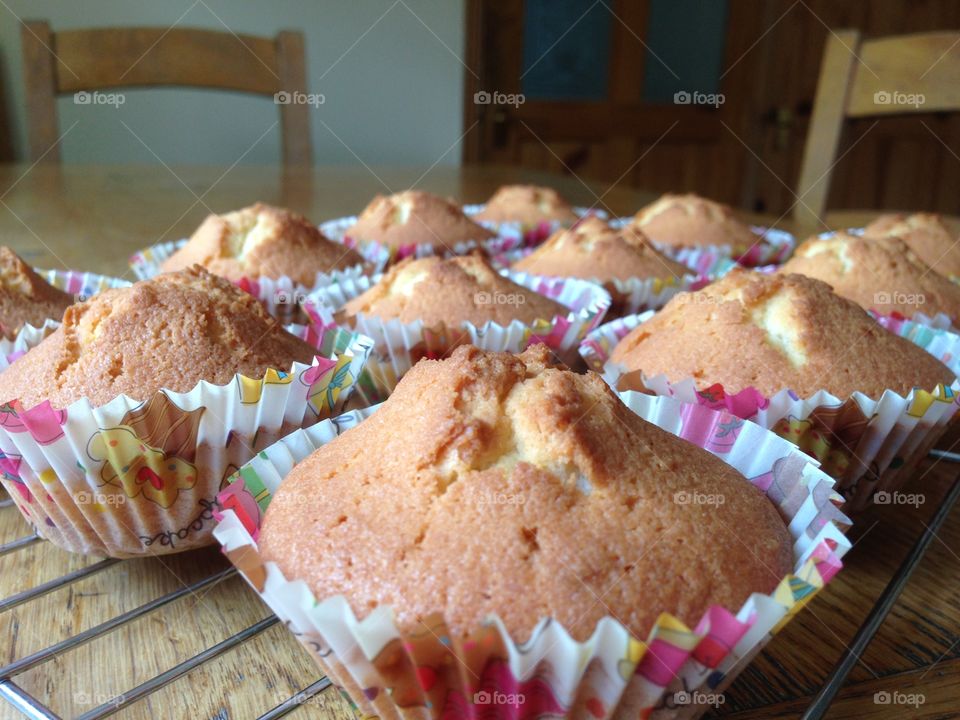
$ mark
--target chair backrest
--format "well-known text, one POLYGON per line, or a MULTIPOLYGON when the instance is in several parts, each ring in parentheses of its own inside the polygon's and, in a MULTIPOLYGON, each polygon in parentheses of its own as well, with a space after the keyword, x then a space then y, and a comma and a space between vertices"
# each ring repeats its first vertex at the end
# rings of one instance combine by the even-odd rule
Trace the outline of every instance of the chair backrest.
POLYGON ((56 96, 125 87, 172 86, 213 88, 269 96, 279 100, 283 163, 290 165, 310 165, 312 153, 308 104, 282 101, 305 96, 306 75, 304 38, 301 32, 283 31, 272 38, 186 28, 106 28, 52 32, 45 21, 24 22, 21 32, 23 53, 30 160, 60 162, 56 96))
POLYGON ((821 64, 812 117, 805 146, 797 193, 801 200, 794 207, 794 219, 799 226, 818 226, 825 211, 830 184, 844 122, 848 118, 862 118, 960 110, 960 47, 960 32, 933 32, 864 40, 856 29, 832 32, 828 37, 821 64))

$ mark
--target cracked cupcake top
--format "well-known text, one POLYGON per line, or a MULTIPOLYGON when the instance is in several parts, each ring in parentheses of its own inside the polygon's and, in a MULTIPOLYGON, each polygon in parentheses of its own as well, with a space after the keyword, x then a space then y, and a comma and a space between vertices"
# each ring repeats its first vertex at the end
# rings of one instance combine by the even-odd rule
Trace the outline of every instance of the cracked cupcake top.
POLYGON ((28 408, 48 399, 58 409, 86 396, 96 407, 122 394, 144 401, 163 388, 185 393, 202 380, 224 385, 238 372, 250 377, 261 378, 269 367, 288 372, 294 361, 311 363, 317 349, 285 331, 254 297, 199 267, 166 274, 125 288, 107 290, 86 301, 70 306, 65 313, 62 326, 0 373, 0 403, 18 399, 28 408))
POLYGON ((530 254, 513 264, 513 269, 540 275, 570 277, 608 281, 616 279, 647 278, 678 279, 692 272, 687 267, 665 256, 654 247, 644 233, 635 227, 628 226, 616 231, 600 218, 591 217, 583 220, 571 229, 559 230, 530 254))
POLYGON ((429 257, 418 259, 407 259, 389 269, 382 279, 368 290, 345 304, 340 313, 347 317, 362 314, 387 319, 396 318, 405 323, 420 320, 429 326, 441 323, 455 327, 467 321, 479 327, 490 320, 506 327, 513 319, 530 325, 536 320, 550 320, 559 315, 566 316, 571 311, 566 306, 526 288, 501 275, 480 256, 470 255, 447 258, 429 257))
POLYGON ((479 219, 497 222, 519 222, 525 225, 533 225, 545 221, 555 221, 570 225, 578 219, 570 205, 557 191, 549 187, 529 185, 506 185, 500 187, 488 201, 483 211, 474 216, 479 219))
POLYGON ((359 216, 355 224, 345 232, 347 236, 359 242, 377 241, 393 248, 422 244, 451 249, 457 244, 472 241, 480 241, 494 237, 495 233, 481 226, 466 216, 458 205, 449 200, 423 191, 409 190, 388 196, 377 195, 359 216))
POLYGON ((940 215, 929 213, 915 213, 910 215, 898 214, 881 215, 864 229, 864 235, 871 237, 899 237, 922 260, 944 276, 960 276, 960 242, 943 221, 940 215))
POLYGON ((803 398, 823 389, 843 399, 857 390, 875 398, 888 388, 903 395, 918 386, 930 391, 939 383, 951 384, 954 374, 927 351, 883 328, 855 304, 833 293, 826 283, 796 274, 771 275, 736 269, 722 279, 697 292, 677 294, 659 313, 633 330, 615 347, 610 360, 630 371, 641 371, 648 376, 664 374, 673 382, 692 377, 700 389, 719 383, 729 393, 752 387, 769 397, 788 387, 803 398))
POLYGON ((328 239, 304 217, 288 210, 259 203, 242 209, 219 215, 209 215, 194 233, 187 244, 166 260, 161 267, 165 271, 181 270, 199 264, 211 272, 234 281, 244 278, 270 277, 275 278, 286 276, 303 285, 312 286, 318 273, 326 273, 360 264, 364 261, 354 250, 328 239))
POLYGON ((12 337, 25 323, 39 328, 48 319, 60 320, 65 309, 74 302, 73 296, 54 287, 41 278, 35 271, 8 247, 0 245, 0 333, 12 337))
POLYGON ((417 630, 420 618, 441 612, 455 635, 464 636, 495 612, 518 642, 526 641, 538 620, 550 616, 580 641, 587 639, 602 616, 614 615, 639 638, 645 638, 660 612, 670 612, 693 625, 713 603, 737 610, 752 592, 770 592, 792 567, 791 540, 778 513, 763 493, 721 460, 641 419, 626 407, 596 374, 581 375, 549 364, 546 348, 537 345, 519 356, 461 347, 444 361, 420 361, 401 381, 392 396, 367 420, 316 451, 292 470, 272 498, 259 535, 260 551, 290 578, 303 578, 319 600, 342 594, 360 618, 382 604, 391 606, 401 630, 417 630), (676 503, 677 492, 721 495, 725 501, 712 506, 676 503))
POLYGON ((883 314, 898 312, 908 317, 919 311, 929 316, 942 312, 954 320, 960 320, 960 287, 931 268, 898 237, 861 237, 840 232, 825 238, 810 238, 799 246, 791 259, 782 266, 780 272, 799 273, 822 280, 832 286, 835 292, 868 309, 874 309, 883 314))
POLYGON ((692 194, 677 195, 667 193, 635 214, 632 224, 653 240, 665 245, 689 247, 730 245, 736 254, 742 254, 755 244, 763 242, 762 238, 753 232, 748 225, 738 219, 729 206, 692 194))

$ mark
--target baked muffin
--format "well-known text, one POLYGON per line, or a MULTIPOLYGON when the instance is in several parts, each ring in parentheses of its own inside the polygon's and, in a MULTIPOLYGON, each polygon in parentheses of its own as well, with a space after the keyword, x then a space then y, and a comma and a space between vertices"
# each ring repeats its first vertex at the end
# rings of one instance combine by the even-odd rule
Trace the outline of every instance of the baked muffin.
POLYGON ((259 203, 240 210, 220 215, 211 214, 203 222, 185 245, 162 264, 162 270, 166 272, 185 269, 197 264, 216 274, 234 281, 244 278, 270 277, 275 279, 285 276, 305 286, 313 286, 318 273, 328 273, 361 264, 364 260, 354 250, 328 239, 304 217, 288 210, 259 203))
POLYGON ((918 257, 946 277, 960 276, 960 245, 957 238, 943 221, 940 215, 929 213, 915 213, 910 215, 898 214, 881 215, 864 229, 864 235, 872 237, 900 237, 918 257))
POLYGON ((569 308, 512 281, 496 272, 485 259, 477 255, 444 258, 433 256, 418 259, 408 258, 389 269, 378 283, 365 292, 346 303, 339 314, 348 318, 360 314, 386 319, 397 319, 404 323, 421 320, 428 326, 443 324, 453 327, 469 322, 479 327, 489 321, 505 326, 514 320, 527 324, 569 314, 569 308))
POLYGON ((860 237, 841 232, 825 238, 812 237, 798 247, 791 259, 782 266, 780 272, 799 273, 828 282, 837 293, 857 303, 866 309, 873 309, 884 314, 896 312, 909 317, 919 311, 929 316, 942 312, 955 321, 960 320, 960 286, 939 274, 923 261, 901 240, 895 237, 860 237))
POLYGON ((481 220, 496 222, 518 222, 526 226, 533 226, 543 222, 555 222, 568 225, 576 222, 577 216, 568 202, 555 190, 549 187, 529 185, 506 185, 500 187, 488 201, 484 209, 472 217, 481 220))
POLYGON ((614 349, 610 360, 632 372, 642 371, 647 377, 665 374, 671 382, 693 377, 699 390, 720 383, 729 394, 751 386, 768 398, 787 387, 803 398, 823 389, 843 399, 857 390, 875 398, 888 388, 904 395, 917 386, 931 391, 938 383, 951 384, 954 374, 941 362, 913 343, 884 329, 856 304, 832 292, 824 282, 796 274, 767 274, 735 269, 722 279, 697 292, 677 294, 659 313, 630 332, 614 349))
POLYGON ((254 297, 198 266, 187 270, 163 274, 130 287, 107 290, 86 301, 69 306, 58 329, 0 373, 0 403, 19 399, 26 408, 48 399, 55 408, 64 408, 84 396, 96 407, 124 393, 137 400, 147 400, 163 387, 180 393, 190 390, 202 379, 214 384, 226 384, 238 373, 260 379, 268 368, 288 371, 294 361, 310 364, 317 349, 285 331, 254 297))
POLYGON ((587 218, 571 229, 560 229, 531 253, 513 264, 512 269, 539 275, 594 279, 604 282, 634 278, 679 278, 692 273, 686 266, 667 257, 654 248, 647 237, 635 227, 626 227, 617 231, 598 218, 587 218))
POLYGON ((360 618, 380 606, 391 606, 400 632, 420 630, 420 619, 441 612, 455 636, 464 637, 495 612, 518 643, 527 639, 538 621, 549 616, 583 642, 603 616, 614 615, 639 638, 644 638, 661 612, 671 612, 692 627, 714 603, 737 610, 752 592, 770 592, 792 568, 791 539, 777 510, 761 491, 717 457, 660 429, 631 412, 596 374, 581 375, 549 364, 546 348, 537 345, 520 355, 484 352, 465 345, 444 361, 422 361, 399 383, 394 394, 367 420, 314 452, 290 472, 270 501, 257 541, 264 560, 275 562, 286 577, 302 579, 319 599, 342 595, 360 618), (724 503, 711 506, 676 502, 678 492, 722 495, 724 503))
POLYGON ((41 278, 35 271, 8 247, 0 245, 0 333, 7 337, 13 337, 26 323, 40 328, 47 319, 58 320, 62 317, 64 310, 74 302, 73 296, 54 287, 41 278))
POLYGON ((459 206, 447 199, 422 191, 409 190, 388 196, 379 195, 372 200, 345 234, 359 243, 375 241, 394 249, 423 244, 436 246, 440 249, 452 249, 456 244, 489 239, 495 236, 493 232, 476 223, 465 215, 459 206))
POLYGON ((658 243, 676 247, 731 246, 735 255, 743 254, 756 244, 763 243, 762 238, 753 232, 748 225, 738 220, 729 206, 692 194, 677 195, 668 193, 636 213, 631 224, 658 243))

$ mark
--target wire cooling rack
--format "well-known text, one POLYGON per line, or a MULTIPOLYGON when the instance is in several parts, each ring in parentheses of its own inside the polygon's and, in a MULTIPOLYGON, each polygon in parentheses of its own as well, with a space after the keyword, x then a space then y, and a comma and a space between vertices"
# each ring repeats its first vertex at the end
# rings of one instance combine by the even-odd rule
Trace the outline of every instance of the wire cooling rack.
MULTIPOLYGON (((238 574, 234 568, 226 568, 165 594, 56 643, 15 660, 0 668, 0 698, 26 718, 41 720, 62 720, 60 716, 17 684, 17 676, 44 665, 63 653, 77 648, 189 596, 198 594, 238 574)), ((960 495, 960 473, 943 502, 893 577, 804 714, 801 720, 818 720, 824 716, 857 660, 877 632, 960 495)), ((276 615, 270 615, 124 692, 108 698, 95 707, 73 716, 79 720, 95 720, 108 717, 140 701, 194 670, 243 644, 279 623, 276 615)), ((0 615, 84 579, 98 574, 124 561, 104 559, 0 600, 0 615)), ((285 716, 332 687, 329 679, 322 677, 273 707, 266 708, 257 720, 274 720, 285 716)), ((22 552, 42 540, 36 534, 30 534, 0 545, 0 557, 22 552)), ((960 465, 960 454, 933 450, 930 455, 943 461, 960 465)), ((4 512, 17 512, 10 499, 0 500, 0 508, 10 508, 4 512)))

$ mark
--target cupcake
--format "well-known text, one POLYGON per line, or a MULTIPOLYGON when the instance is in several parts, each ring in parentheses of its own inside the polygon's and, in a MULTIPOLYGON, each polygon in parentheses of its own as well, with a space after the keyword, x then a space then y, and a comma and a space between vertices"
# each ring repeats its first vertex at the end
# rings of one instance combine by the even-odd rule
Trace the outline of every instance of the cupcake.
POLYGON ((0 334, 7 338, 13 338, 26 323, 38 328, 48 319, 60 320, 65 309, 74 302, 73 296, 56 288, 44 280, 27 264, 8 247, 0 245, 0 334))
POLYGON ((781 267, 781 272, 802 274, 828 282, 837 293, 868 309, 872 309, 884 314, 896 312, 909 318, 920 311, 930 316, 941 312, 955 322, 960 320, 960 287, 934 270, 898 237, 863 237, 840 232, 828 236, 811 238, 798 247, 793 257, 781 267))
POLYGON ((319 348, 282 328, 254 298, 227 281, 197 267, 101 293, 66 310, 62 325, 0 373, 0 402, 5 403, 0 432, 4 484, 41 535, 70 550, 120 557, 184 549, 209 542, 213 500, 224 478, 259 449, 296 428, 316 422, 349 394, 350 356, 339 362, 322 358, 319 348), (336 387, 331 372, 341 371, 336 387))
POLYGON ((944 222, 940 215, 929 213, 915 213, 910 215, 900 214, 890 214, 882 215, 864 228, 864 235, 870 237, 899 237, 924 262, 946 277, 960 277, 960 245, 957 238, 944 222))
POLYGON ((580 350, 590 367, 602 369, 608 382, 618 389, 638 389, 724 409, 774 430, 819 460, 827 472, 839 479, 839 486, 855 511, 869 505, 876 491, 897 489, 908 471, 946 431, 955 412, 960 336, 902 321, 897 328, 880 324, 854 303, 832 292, 824 282, 794 274, 769 274, 738 270, 698 292, 677 294, 660 312, 628 317, 608 324, 589 335, 580 350))
POLYGON ((374 352, 359 383, 370 403, 384 399, 407 370, 422 358, 441 358, 459 344, 471 344, 487 350, 519 352, 531 344, 546 343, 563 361, 578 362, 577 348, 584 335, 601 320, 610 304, 610 296, 603 288, 591 282, 565 278, 547 278, 511 271, 496 272, 485 258, 476 254, 467 256, 407 258, 381 276, 342 282, 314 292, 304 305, 317 327, 326 328, 333 323, 347 325, 374 341, 374 352))
POLYGON ((594 279, 605 284, 618 280, 658 278, 673 278, 678 280, 691 272, 686 266, 669 258, 658 251, 641 231, 631 226, 616 230, 599 218, 587 218, 571 229, 557 231, 544 243, 523 258, 512 264, 512 269, 540 275, 594 279))
POLYGON ((375 242, 397 251, 422 245, 453 251, 458 244, 475 243, 495 237, 495 233, 474 222, 463 213, 459 206, 451 201, 424 191, 409 190, 392 195, 375 197, 346 232, 346 236, 359 245, 375 242))
POLYGON ((528 324, 569 313, 568 308, 497 273, 483 257, 471 255, 443 259, 434 256, 403 261, 392 268, 370 289, 347 302, 341 310, 341 317, 348 318, 363 315, 384 320, 396 319, 404 323, 420 320, 427 325, 441 325, 454 329, 466 322, 480 327, 489 321, 508 326, 513 320, 528 324))
POLYGON ((846 520, 836 509, 830 481, 784 441, 743 421, 728 423, 713 411, 644 395, 621 399, 596 376, 552 365, 543 346, 515 355, 461 347, 445 360, 420 362, 401 382, 394 395, 375 411, 297 433, 248 464, 219 498, 224 509, 216 532, 227 556, 365 716, 475 717, 494 704, 513 717, 646 717, 668 691, 712 687, 737 670, 774 628, 834 574, 848 543, 837 528, 846 520), (657 426, 662 422, 708 443, 726 433, 712 453, 657 426), (748 458, 752 480, 742 475, 733 458, 748 458))
POLYGON ((475 219, 497 223, 508 222, 515 222, 531 227, 544 223, 557 223, 563 225, 569 225, 577 221, 578 217, 568 202, 555 190, 548 187, 529 185, 507 185, 500 187, 488 201, 482 210, 473 216, 475 219))
POLYGON ((286 277, 298 284, 313 287, 319 274, 325 275, 361 264, 364 260, 353 250, 328 239, 304 217, 288 210, 259 203, 240 210, 220 215, 210 214, 186 243, 163 262, 159 268, 164 272, 177 271, 199 264, 211 272, 234 281, 264 277, 274 279, 286 277))
POLYGON ((638 211, 632 220, 632 224, 656 242, 666 246, 679 247, 725 246, 730 248, 735 256, 745 255, 755 245, 763 243, 762 237, 754 233, 748 225, 739 220, 729 206, 692 194, 679 195, 667 194, 638 211))

